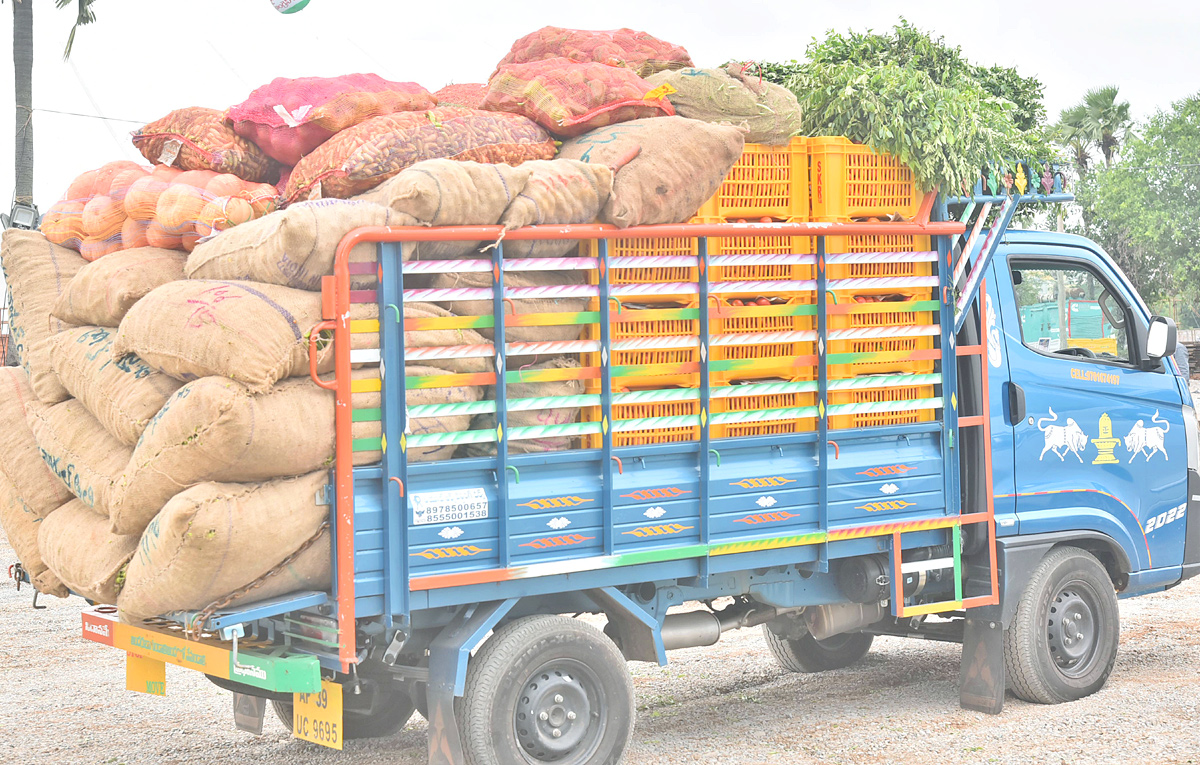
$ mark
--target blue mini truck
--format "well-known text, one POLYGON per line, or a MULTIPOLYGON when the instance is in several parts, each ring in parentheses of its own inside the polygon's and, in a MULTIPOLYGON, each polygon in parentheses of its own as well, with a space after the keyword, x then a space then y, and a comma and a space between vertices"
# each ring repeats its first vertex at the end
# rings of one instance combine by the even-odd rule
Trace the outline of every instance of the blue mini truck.
POLYGON ((615 229, 596 225, 535 227, 502 234, 499 227, 358 229, 346 237, 324 291, 325 319, 310 341, 334 343, 336 377, 313 378, 336 391, 338 448, 327 492, 334 588, 127 625, 105 606, 83 612, 83 637, 128 651, 128 688, 164 693, 164 662, 197 669, 235 693, 238 725, 260 730, 267 699, 297 737, 340 748, 344 739, 391 734, 417 710, 429 720, 429 763, 614 763, 632 736, 635 708, 626 660, 665 663, 670 649, 712 645, 728 630, 758 626, 777 663, 798 673, 839 669, 864 657, 877 634, 962 642, 961 704, 983 712, 1000 713, 1007 685, 1019 698, 1048 704, 1078 699, 1103 687, 1119 645, 1117 599, 1172 588, 1200 567, 1197 427, 1187 383, 1174 363, 1175 324, 1150 312, 1116 265, 1094 244, 1077 236, 1007 230, 1020 202, 1069 200, 1058 187, 1043 194, 977 190, 975 197, 933 199, 909 222, 723 223, 615 229), (468 260, 421 260, 423 243, 496 242, 468 260), (488 343, 431 346, 413 341, 425 329, 480 332, 488 343), (378 262, 350 260, 353 246, 377 242, 378 262), (506 258, 532 244, 574 255, 506 258), (416 301, 450 305, 453 314, 410 313, 416 301), (448 360, 481 360, 488 371, 451 371, 448 360), (376 305, 378 318, 350 318, 355 304, 376 305), (1086 305, 1087 322, 1068 314, 1086 305))

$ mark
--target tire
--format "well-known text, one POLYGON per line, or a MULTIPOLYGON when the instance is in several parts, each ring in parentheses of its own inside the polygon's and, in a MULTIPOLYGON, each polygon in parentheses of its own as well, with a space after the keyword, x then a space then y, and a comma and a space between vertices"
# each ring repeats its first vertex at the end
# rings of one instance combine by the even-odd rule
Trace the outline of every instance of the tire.
POLYGON ((1032 703, 1054 704, 1078 699, 1098 691, 1106 682, 1115 663, 1119 639, 1119 616, 1116 595, 1107 571, 1093 555, 1078 548, 1062 547, 1051 550, 1039 563, 1021 597, 1013 622, 1004 635, 1005 666, 1009 687, 1017 697, 1032 703))
POLYGON ((561 616, 532 616, 515 620, 497 629, 469 662, 464 696, 454 701, 467 765, 499 765, 555 763, 559 765, 607 765, 621 761, 634 725, 633 690, 625 660, 613 642, 598 630, 575 619, 561 616), (555 729, 564 733, 559 738, 552 737, 555 729))
POLYGON ((763 632, 767 645, 778 664, 788 671, 800 673, 812 673, 845 668, 855 664, 867 655, 873 642, 873 635, 861 633, 844 633, 820 641, 807 634, 797 640, 779 635, 771 629, 769 624, 763 624, 763 632))
MULTIPOLYGON (((343 739, 350 740, 387 737, 393 735, 402 729, 414 712, 413 702, 402 692, 377 689, 376 693, 383 694, 374 713, 363 710, 345 709, 343 715, 343 739)), ((272 700, 271 704, 280 720, 290 733, 293 729, 294 702, 272 700)))

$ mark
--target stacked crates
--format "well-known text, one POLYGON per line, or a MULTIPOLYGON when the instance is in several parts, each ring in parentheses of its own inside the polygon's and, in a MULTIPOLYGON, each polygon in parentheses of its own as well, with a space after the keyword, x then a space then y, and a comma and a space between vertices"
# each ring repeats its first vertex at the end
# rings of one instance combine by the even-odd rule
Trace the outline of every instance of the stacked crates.
MULTIPOLYGON (((710 384, 714 387, 786 381, 813 381, 816 377, 815 257, 787 262, 763 256, 814 256, 816 238, 755 234, 708 239, 710 384)), ((915 218, 924 200, 910 169, 896 159, 840 137, 796 138, 783 146, 748 145, 716 194, 701 208, 693 223, 888 220, 915 218)), ((613 374, 613 393, 697 388, 700 357, 697 283, 705 276, 698 266, 699 242, 691 238, 617 239, 609 240, 610 285, 647 285, 650 294, 624 296, 610 307, 611 366, 640 368, 613 374)), ((845 235, 826 237, 828 305, 864 305, 850 310, 835 308, 828 315, 828 354, 908 354, 933 350, 937 333, 933 302, 937 298, 930 237, 907 235, 845 235)), ((697 416, 697 425, 672 424, 636 431, 613 431, 615 447, 698 440, 699 395, 692 398, 613 404, 613 420, 697 416)), ((933 398, 936 389, 926 381, 900 379, 894 385, 831 390, 827 404, 880 404, 933 398)), ((816 392, 711 396, 709 415, 816 406, 816 392)), ((935 372, 934 360, 897 358, 829 364, 830 381, 882 374, 916 375, 935 372)), ((799 432, 816 429, 815 417, 713 424, 712 437, 727 438, 799 432)), ((831 428, 870 427, 932 420, 933 409, 898 409, 830 416, 831 428)), ((599 406, 584 411, 586 421, 601 421, 599 406)), ((600 353, 587 353, 582 363, 599 367, 600 353)), ((584 445, 599 447, 600 435, 588 436, 584 445)), ((588 338, 599 339, 599 325, 590 325, 588 338)), ((599 392, 599 380, 589 380, 588 392, 599 392)), ((590 242, 590 255, 597 256, 599 244, 590 242)))
MULTIPOLYGON (((936 335, 934 310, 915 310, 912 303, 936 299, 933 256, 918 254, 931 251, 931 237, 908 235, 852 235, 826 237, 827 278, 831 286, 829 300, 837 304, 868 304, 869 308, 829 314, 829 353, 910 353, 934 349, 936 335), (865 336, 836 339, 838 330, 857 330, 865 336), (910 260, 899 253, 915 253, 910 260)), ((910 169, 893 156, 878 154, 843 137, 810 138, 813 221, 845 223, 855 220, 910 220, 917 215, 924 199, 910 169)), ((829 363, 830 381, 879 374, 932 374, 935 362, 929 359, 829 363)), ((830 392, 830 405, 911 401, 934 397, 932 385, 905 385, 830 392)), ((932 409, 834 416, 830 418, 830 428, 868 427, 911 423, 933 419, 932 409)))

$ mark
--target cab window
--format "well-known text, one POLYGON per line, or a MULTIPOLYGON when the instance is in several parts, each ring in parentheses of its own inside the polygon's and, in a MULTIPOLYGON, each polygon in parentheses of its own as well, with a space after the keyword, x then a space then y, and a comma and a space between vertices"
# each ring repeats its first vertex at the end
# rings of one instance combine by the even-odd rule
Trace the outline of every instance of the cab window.
POLYGON ((1017 262, 1012 263, 1012 278, 1018 307, 1023 344, 1044 354, 1067 356, 1083 361, 1128 363, 1132 357, 1127 329, 1130 313, 1123 300, 1088 266, 1076 263, 1017 262))

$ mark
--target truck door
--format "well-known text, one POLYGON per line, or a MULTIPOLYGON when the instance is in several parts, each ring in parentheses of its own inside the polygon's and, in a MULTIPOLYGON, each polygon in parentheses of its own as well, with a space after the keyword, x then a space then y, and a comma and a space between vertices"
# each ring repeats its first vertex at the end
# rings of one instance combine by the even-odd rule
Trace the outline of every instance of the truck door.
POLYGON ((1141 368, 1138 325, 1149 323, 1121 276, 1095 254, 1082 248, 1008 245, 1005 257, 996 260, 1010 379, 1014 389, 1011 411, 1016 510, 1021 535, 1087 529, 1109 535, 1126 549, 1133 571, 1181 565, 1183 558, 1183 518, 1186 507, 1187 450, 1179 389, 1169 369, 1159 362, 1151 372, 1141 368), (1179 534, 1169 526, 1178 523, 1179 534))

